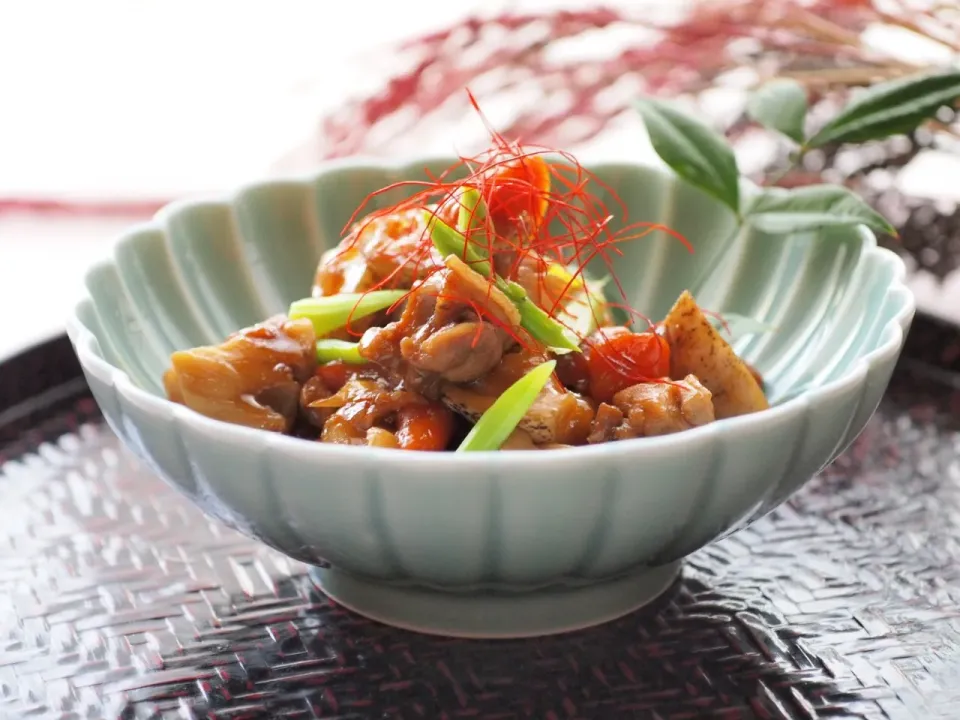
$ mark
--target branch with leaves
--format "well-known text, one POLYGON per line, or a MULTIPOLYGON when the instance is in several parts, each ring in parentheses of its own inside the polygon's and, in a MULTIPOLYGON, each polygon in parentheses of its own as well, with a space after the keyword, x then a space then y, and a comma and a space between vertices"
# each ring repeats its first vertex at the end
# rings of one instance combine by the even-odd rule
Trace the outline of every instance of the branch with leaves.
MULTIPOLYGON (((632 98, 625 94, 611 97, 610 87, 630 78, 643 84, 645 94, 662 97, 693 95, 720 84, 731 71, 749 69, 765 79, 791 77, 808 89, 814 110, 849 95, 854 89, 932 68, 927 61, 906 58, 896 45, 880 46, 865 39, 865 32, 909 33, 940 51, 960 53, 960 20, 955 3, 920 0, 700 0, 679 14, 672 3, 625 3, 472 16, 450 26, 401 43, 390 53, 392 73, 372 95, 357 98, 323 119, 320 143, 328 156, 395 152, 409 142, 412 153, 422 137, 456 122, 464 112, 463 86, 486 88, 478 98, 483 104, 508 97, 514 114, 500 131, 507 137, 522 137, 532 143, 571 149, 597 135, 627 108, 632 98), (551 53, 556 45, 608 32, 617 33, 618 42, 592 44, 589 54, 561 58, 551 53), (636 30, 624 43, 618 40, 624 27, 636 30)), ((959 126, 941 129, 960 134, 959 126)))
MULTIPOLYGON (((782 234, 842 226, 861 225, 896 236, 896 231, 890 222, 852 191, 837 184, 816 184, 790 189, 767 186, 746 201, 741 198, 739 170, 734 152, 725 138, 703 123, 666 101, 644 98, 636 102, 655 152, 678 176, 726 205, 736 215, 738 228, 748 225, 767 233, 782 234)), ((777 132, 796 146, 790 156, 792 168, 808 151, 832 143, 854 144, 883 139, 911 131, 932 118, 944 107, 952 107, 960 98, 960 71, 921 74, 880 83, 856 95, 838 114, 812 134, 807 134, 807 90, 794 80, 778 79, 761 86, 751 97, 747 107, 750 117, 765 127, 777 132)))

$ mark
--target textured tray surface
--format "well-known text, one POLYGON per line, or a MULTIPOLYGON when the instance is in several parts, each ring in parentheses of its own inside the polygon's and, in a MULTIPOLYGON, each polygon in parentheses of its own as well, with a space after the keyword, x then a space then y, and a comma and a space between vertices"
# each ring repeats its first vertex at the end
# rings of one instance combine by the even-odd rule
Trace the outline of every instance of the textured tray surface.
POLYGON ((772 515, 689 558, 682 579, 656 607, 592 631, 536 641, 482 643, 436 639, 393 630, 339 610, 314 591, 301 566, 204 518, 199 511, 136 463, 102 424, 92 400, 81 396, 38 423, 35 415, 0 452, 0 717, 62 718, 617 718, 960 718, 960 409, 960 383, 951 388, 960 352, 941 335, 925 337, 925 327, 911 334, 907 358, 869 429, 838 462, 772 515), (908 366, 924 362, 937 367, 939 380, 908 366))

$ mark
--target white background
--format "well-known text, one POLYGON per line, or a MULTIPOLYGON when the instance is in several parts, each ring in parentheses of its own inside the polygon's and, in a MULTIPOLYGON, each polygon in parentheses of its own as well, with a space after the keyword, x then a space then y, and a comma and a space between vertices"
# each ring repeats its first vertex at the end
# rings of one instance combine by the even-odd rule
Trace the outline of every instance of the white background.
MULTIPOLYGON (((352 57, 395 39, 445 25, 482 3, 417 0, 413 2, 296 0, 240 1, 216 0, 60 0, 0 0, 0 196, 89 198, 160 197, 227 188, 261 174, 310 135, 320 112, 379 76, 357 65, 352 57)), ((57 331, 81 285, 82 270, 129 220, 0 215, 0 357, 14 347, 57 331)), ((487 0, 482 7, 495 11, 498 0, 487 0)))

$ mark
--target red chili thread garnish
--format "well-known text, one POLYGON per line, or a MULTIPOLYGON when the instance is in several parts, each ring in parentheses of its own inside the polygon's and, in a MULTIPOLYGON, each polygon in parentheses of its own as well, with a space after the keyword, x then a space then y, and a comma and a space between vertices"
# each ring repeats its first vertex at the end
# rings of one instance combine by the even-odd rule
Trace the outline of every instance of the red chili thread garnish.
MULTIPOLYGON (((459 230, 464 234, 467 247, 473 247, 488 259, 495 273, 514 281, 524 270, 528 292, 537 290, 547 314, 574 334, 561 313, 572 299, 571 289, 584 287, 585 267, 598 258, 605 266, 622 301, 608 304, 624 311, 631 318, 644 317, 629 307, 624 290, 613 269, 612 256, 621 253, 620 244, 641 239, 659 231, 682 243, 690 253, 694 249, 682 235, 658 223, 629 221, 626 205, 614 190, 582 166, 571 153, 507 140, 491 126, 469 89, 468 99, 490 136, 490 148, 476 156, 464 156, 438 174, 427 173, 427 180, 402 180, 370 193, 345 224, 341 252, 356 251, 362 258, 364 233, 375 222, 400 213, 422 211, 422 229, 409 250, 392 253, 378 248, 379 256, 390 261, 394 269, 374 284, 370 291, 395 287, 399 276, 413 275, 415 287, 445 268, 433 246, 426 222, 432 215, 455 227, 462 206, 461 193, 468 188, 476 189, 487 208, 487 220, 478 227, 472 222, 459 230), (367 210, 379 197, 399 189, 411 191, 408 197, 385 207, 367 210), (571 274, 558 294, 557 283, 546 283, 551 262, 562 266, 571 274), (615 230, 609 203, 616 206, 620 227, 615 230)), ((523 346, 531 341, 468 298, 445 298, 471 306, 477 316, 504 329, 523 346)), ((629 372, 628 363, 614 357, 608 360, 622 373, 629 372)), ((408 298, 409 293, 390 310, 392 311, 408 298)), ((637 382, 656 380, 639 376, 637 382)), ((487 279, 492 293, 494 278, 487 279)), ((576 334, 582 344, 589 340, 576 334)))
POLYGON ((608 302, 607 305, 612 308, 619 309, 628 316, 624 326, 634 332, 653 332, 657 326, 657 323, 647 316, 624 303, 620 303, 608 302), (640 331, 632 330, 634 319, 639 319, 646 323, 646 329, 640 331))

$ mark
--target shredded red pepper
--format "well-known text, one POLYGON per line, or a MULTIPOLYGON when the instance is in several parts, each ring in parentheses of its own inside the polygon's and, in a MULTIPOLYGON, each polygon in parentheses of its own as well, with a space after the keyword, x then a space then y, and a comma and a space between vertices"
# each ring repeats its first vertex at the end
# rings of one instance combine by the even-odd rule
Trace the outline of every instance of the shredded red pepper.
MULTIPOLYGON (((467 90, 470 102, 490 135, 490 149, 475 156, 463 156, 439 174, 423 180, 403 180, 370 193, 351 216, 343 230, 347 238, 341 251, 349 251, 372 222, 403 212, 422 208, 454 227, 462 204, 459 195, 467 188, 476 189, 488 209, 489 222, 482 227, 461 228, 468 243, 483 250, 500 276, 514 280, 522 264, 533 262, 537 284, 543 287, 551 262, 567 267, 571 276, 562 291, 544 310, 556 321, 564 325, 560 312, 571 297, 569 291, 581 283, 586 266, 599 257, 604 263, 622 302, 610 303, 632 317, 642 317, 626 303, 625 292, 613 269, 612 256, 623 253, 618 246, 660 231, 682 243, 691 253, 694 249, 682 235, 658 223, 629 222, 627 207, 617 193, 565 151, 508 141, 490 125, 472 94, 467 90), (411 192, 407 199, 367 212, 375 199, 400 187, 411 192), (610 205, 615 205, 621 226, 615 231, 610 205)), ((399 273, 411 270, 423 278, 444 268, 434 260, 435 251, 427 228, 405 257, 395 257, 397 267, 389 276, 378 281, 371 290, 392 288, 399 273)), ((634 377, 636 382, 659 380, 629 357, 619 357, 616 343, 602 343, 592 352, 620 376, 634 377)), ((503 327, 489 312, 464 298, 482 318, 503 327)), ((530 345, 530 338, 513 328, 504 328, 522 345, 530 345)), ((585 347, 591 340, 578 336, 585 347)))

